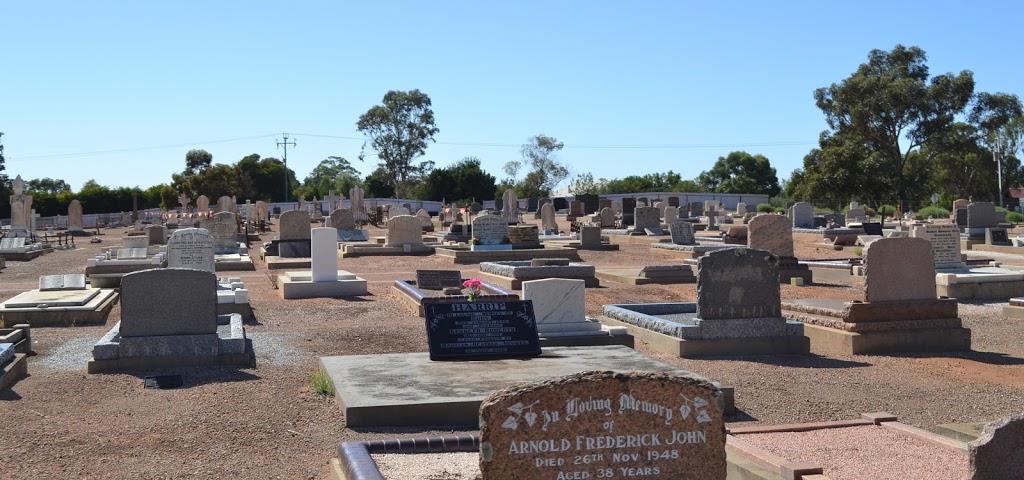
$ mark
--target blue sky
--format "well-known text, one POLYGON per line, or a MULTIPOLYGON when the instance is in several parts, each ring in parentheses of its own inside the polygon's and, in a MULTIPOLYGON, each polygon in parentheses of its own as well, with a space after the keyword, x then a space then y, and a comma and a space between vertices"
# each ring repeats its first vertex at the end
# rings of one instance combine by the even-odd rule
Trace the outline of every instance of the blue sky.
POLYGON ((10 176, 63 178, 77 190, 90 177, 108 186, 147 186, 170 182, 170 175, 183 169, 186 150, 199 147, 213 153, 215 163, 233 163, 250 153, 281 157, 274 140, 289 131, 299 146, 289 151, 289 166, 302 178, 327 155, 346 156, 364 175, 375 167, 375 159, 356 161, 362 142, 356 119, 391 90, 419 89, 431 96, 439 133, 423 158, 444 166, 467 156, 478 156, 487 170, 501 179, 501 165, 520 158, 519 145, 540 132, 558 138, 567 146, 559 155, 574 172, 609 178, 673 170, 691 179, 733 149, 764 154, 785 180, 815 144, 825 125, 812 91, 848 77, 874 48, 889 50, 898 43, 925 49, 932 74, 973 70, 978 91, 1021 93, 1020 39, 1013 33, 1024 8, 1012 2, 979 2, 944 5, 936 2, 751 2, 588 2, 580 1, 452 2, 5 2, 0 8, 0 127, 10 176))

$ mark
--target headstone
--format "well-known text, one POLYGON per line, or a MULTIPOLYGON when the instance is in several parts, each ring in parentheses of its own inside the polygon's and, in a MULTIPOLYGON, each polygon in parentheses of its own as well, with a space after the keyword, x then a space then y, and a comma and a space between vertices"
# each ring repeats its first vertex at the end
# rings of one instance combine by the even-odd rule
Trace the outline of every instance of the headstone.
POLYGON ((472 233, 473 237, 478 238, 482 245, 496 245, 506 243, 505 238, 509 236, 508 229, 508 225, 504 217, 497 215, 482 215, 473 219, 472 224, 472 233))
POLYGON ((583 203, 584 207, 584 214, 588 215, 598 212, 599 208, 599 202, 600 200, 598 195, 590 194, 579 194, 581 195, 576 195, 575 199, 583 203))
POLYGON ((403 206, 393 205, 388 209, 388 214, 389 220, 394 217, 401 216, 411 216, 411 213, 408 208, 403 206))
POLYGON ((364 208, 364 190, 358 185, 351 188, 349 192, 350 202, 350 207, 354 215, 357 222, 362 222, 366 220, 366 216, 364 208))
POLYGON ((678 208, 674 206, 668 206, 664 208, 663 219, 665 224, 669 225, 675 222, 678 218, 678 208))
POLYGON ((217 317, 217 292, 216 275, 208 271, 166 268, 145 270, 127 274, 122 277, 120 289, 121 314, 120 337, 217 334, 217 317))
POLYGON ((776 318, 781 316, 781 309, 778 267, 778 258, 767 251, 744 248, 732 248, 710 252, 698 259, 697 298, 697 314, 702 320, 752 318, 776 318))
POLYGON ((557 233, 559 230, 555 217, 555 211, 553 205, 546 203, 541 208, 541 225, 542 229, 552 231, 557 233))
POLYGON ((232 212, 235 207, 234 203, 231 197, 225 196, 221 196, 218 200, 216 206, 216 213, 223 212, 232 212))
POLYGON ((880 302, 914 300, 932 300, 936 298, 935 266, 931 244, 923 238, 883 238, 869 242, 864 249, 865 295, 867 302, 880 302))
POLYGON ((568 209, 568 201, 564 198, 558 197, 551 200, 556 210, 557 211, 564 211, 568 209))
POLYGON ((502 358, 539 355, 541 350, 531 301, 490 302, 478 301, 446 304, 431 304, 424 306, 428 341, 429 356, 431 360, 485 358, 502 358))
POLYGON ((966 228, 968 224, 968 211, 965 207, 961 209, 956 209, 953 213, 954 222, 961 228, 966 228))
POLYGON ((814 224, 814 214, 813 207, 810 203, 804 202, 796 202, 792 208, 792 215, 791 219, 793 228, 813 228, 814 224))
POLYGON ((417 211, 415 216, 421 221, 424 227, 433 227, 433 221, 431 216, 426 210, 421 208, 417 211))
POLYGON ((480 467, 483 478, 491 480, 531 479, 583 479, 640 478, 686 480, 725 480, 727 473, 724 421, 716 399, 718 391, 706 381, 658 373, 585 372, 540 383, 514 386, 495 392, 483 401, 480 410, 480 467))
POLYGON ((200 195, 196 200, 197 212, 202 215, 209 213, 209 201, 208 197, 204 195, 200 195))
POLYGON ((862 228, 864 229, 865 235, 883 235, 882 223, 877 222, 862 222, 862 228))
POLYGON ((581 241, 580 244, 582 248, 586 248, 601 247, 601 231, 600 227, 590 226, 584 226, 580 228, 580 237, 581 241))
POLYGON ((408 215, 403 215, 394 217, 388 220, 387 228, 386 241, 385 245, 389 247, 409 245, 423 245, 422 234, 423 236, 422 222, 414 216, 408 215))
POLYGON ((847 221, 854 222, 863 222, 867 220, 867 218, 865 210, 860 208, 850 208, 846 213, 845 217, 847 221))
POLYGON ((598 206, 598 211, 599 213, 601 209, 606 208, 612 208, 613 201, 610 199, 599 199, 598 206))
POLYGON ((311 238, 310 229, 310 218, 307 212, 300 210, 291 210, 281 214, 279 218, 279 236, 281 241, 294 240, 308 240, 311 238))
POLYGON ((606 228, 610 228, 615 226, 615 215, 611 208, 602 208, 600 212, 600 226, 606 228))
POLYGON ((126 237, 122 238, 121 245, 122 248, 146 248, 149 244, 149 240, 148 236, 140 236, 135 236, 126 237))
POLYGON ((314 282, 333 282, 338 280, 337 231, 335 228, 327 227, 320 227, 311 229, 311 280, 314 282))
POLYGON ((680 205, 680 201, 679 197, 675 196, 670 196, 672 197, 668 197, 667 201, 669 206, 677 207, 677 209, 680 205))
POLYGON ((623 206, 622 202, 616 201, 612 201, 610 207, 614 215, 621 215, 623 211, 623 206))
POLYGON ((682 245, 693 245, 695 240, 692 223, 682 219, 678 219, 669 224, 669 228, 671 239, 673 244, 682 245))
POLYGON ((159 225, 151 225, 145 228, 146 230, 149 242, 149 245, 162 245, 166 243, 167 235, 167 230, 165 226, 159 225))
POLYGON ((77 232, 84 231, 83 210, 79 200, 75 199, 70 202, 68 209, 67 227, 70 232, 77 232))
POLYGON ((653 207, 637 207, 634 211, 634 219, 635 231, 639 231, 641 232, 648 228, 660 228, 661 223, 659 213, 657 209, 653 207))
POLYGON ((339 230, 352 230, 356 228, 353 211, 349 209, 339 208, 331 212, 329 219, 329 226, 330 226, 339 230))
POLYGON ((201 270, 215 273, 214 238, 208 230, 199 228, 176 229, 171 235, 167 247, 167 254, 168 268, 179 268, 201 270))
POLYGON ((121 248, 118 249, 116 258, 120 260, 139 260, 147 258, 147 248, 121 248))
POLYGON ((585 310, 585 280, 550 278, 546 279, 526 281, 522 283, 523 300, 532 301, 538 332, 541 337, 552 335, 591 331, 601 331, 601 322, 587 322, 585 310))
POLYGON ((990 202, 974 202, 967 206, 967 228, 989 228, 997 226, 994 204, 990 202))
POLYGON ((967 209, 971 202, 969 200, 963 199, 958 199, 953 202, 953 210, 966 209, 967 209))
POLYGON ((569 214, 576 217, 580 216, 585 215, 585 207, 583 203, 579 201, 574 201, 570 203, 570 210, 569 214))
POLYGON ((688 217, 693 218, 703 216, 704 208, 704 204, 701 202, 689 202, 689 212, 688 217))
POLYGON ((1011 245, 1006 228, 986 228, 985 233, 986 237, 984 242, 988 245, 1005 246, 1011 245))
POLYGON ((1024 472, 1024 455, 1020 455, 1024 448, 1024 415, 1015 415, 986 425, 980 437, 968 444, 969 470, 969 480, 1001 480, 1021 477, 1021 472, 1024 472))
POLYGON ((38 290, 43 291, 70 290, 82 290, 86 289, 86 279, 84 274, 67 274, 63 275, 41 275, 38 281, 38 290))
POLYGON ((962 260, 959 228, 953 224, 927 224, 914 226, 912 230, 912 237, 928 240, 932 249, 936 269, 949 268, 959 268, 964 266, 962 260))
POLYGON ((849 208, 850 210, 859 208, 859 203, 856 201, 851 201, 849 205, 849 208))
POLYGON ((705 212, 710 211, 715 211, 719 210, 721 203, 717 200, 706 200, 704 202, 703 209, 705 212))
POLYGON ((502 194, 502 213, 507 217, 518 214, 519 208, 519 199, 514 189, 509 188, 502 194))
POLYGON ((736 214, 739 215, 745 215, 747 212, 747 207, 746 203, 740 201, 737 205, 736 210, 736 214))
POLYGON ((632 198, 623 198, 621 208, 622 206, 621 212, 623 225, 634 225, 634 214, 636 206, 636 200, 632 198))
POLYGON ((269 213, 267 204, 263 201, 257 201, 255 205, 256 205, 256 221, 269 221, 269 213))
POLYGON ((214 252, 217 254, 233 254, 239 252, 238 240, 238 220, 236 214, 227 211, 223 211, 214 214, 211 219, 203 224, 212 236, 214 240, 214 252))
POLYGON ((747 229, 747 244, 749 248, 767 251, 779 257, 793 257, 794 251, 791 222, 785 216, 769 214, 757 216, 750 220, 747 229))
POLYGON ((451 287, 458 288, 462 288, 462 281, 461 272, 457 270, 416 270, 416 287, 422 290, 440 290, 451 287))

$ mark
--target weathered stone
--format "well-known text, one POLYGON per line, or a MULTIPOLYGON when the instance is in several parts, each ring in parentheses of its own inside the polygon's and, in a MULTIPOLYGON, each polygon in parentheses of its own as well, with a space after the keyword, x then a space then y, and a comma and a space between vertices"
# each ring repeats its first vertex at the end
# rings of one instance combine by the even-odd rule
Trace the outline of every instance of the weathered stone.
POLYGON ((1019 478, 1024 469, 1024 455, 1020 455, 1024 448, 1024 415, 1018 415, 999 420, 985 426, 982 435, 968 444, 969 468, 969 480, 1001 480, 1015 478, 1019 478))
POLYGON ((600 227, 590 226, 585 226, 580 228, 581 247, 587 248, 588 247, 596 247, 601 245, 601 231, 600 227))
POLYGON ((553 266, 567 266, 570 264, 570 260, 566 258, 539 258, 530 260, 530 267, 553 266))
POLYGON ((927 224, 913 227, 911 235, 916 238, 923 238, 929 241, 931 245, 936 268, 958 268, 964 266, 961 256, 960 231, 955 224, 927 224))
POLYGON ((663 213, 663 219, 665 224, 670 225, 678 219, 678 208, 673 206, 665 206, 663 213))
POLYGON ((238 219, 237 214, 227 211, 223 211, 214 214, 210 220, 204 223, 205 228, 208 230, 214 241, 214 252, 217 254, 234 254, 239 252, 238 239, 238 219))
POLYGON ((615 214, 611 208, 602 208, 599 213, 600 221, 600 226, 606 228, 615 227, 615 214))
POLYGON ((711 252, 698 259, 697 304, 697 314, 702 320, 749 318, 773 318, 781 316, 780 288, 778 278, 778 259, 769 252, 740 247, 711 252))
POLYGON ((694 232, 692 223, 681 219, 677 219, 668 225, 672 241, 673 244, 682 245, 691 245, 695 244, 694 232))
POLYGON ((555 217, 554 205, 547 203, 540 207, 541 221, 541 227, 545 230, 556 232, 560 231, 559 230, 555 217))
POLYGON ((146 226, 146 231, 148 239, 149 245, 162 245, 166 243, 167 235, 167 230, 165 226, 161 225, 152 225, 147 227, 146 226))
POLYGON ((39 277, 38 286, 38 291, 77 290, 82 290, 86 289, 86 279, 84 274, 66 274, 62 275, 43 275, 39 277))
POLYGON ((814 228, 814 214, 813 207, 810 203, 804 202, 797 202, 792 207, 791 212, 792 228, 814 228))
POLYGON ((122 248, 145 248, 149 245, 149 241, 148 237, 144 236, 131 236, 122 238, 121 244, 122 248))
POLYGON ((761 215, 751 219, 747 226, 747 247, 754 249, 765 250, 777 256, 784 257, 792 257, 794 253, 792 226, 789 219, 780 215, 761 215))
POLYGON ((188 228, 175 230, 168 241, 167 252, 168 268, 179 268, 201 270, 211 272, 215 272, 214 248, 215 240, 208 230, 199 228, 188 228))
POLYGON ((502 198, 502 212, 506 217, 519 214, 519 200, 515 190, 510 188, 503 193, 502 198))
POLYGON ((236 212, 237 207, 234 201, 231 197, 226 196, 222 196, 217 200, 216 207, 216 213, 225 212, 236 212))
POLYGON ((356 228, 353 210, 340 208, 331 212, 329 219, 329 226, 339 230, 352 230, 356 228))
POLYGON ((923 238, 882 238, 870 242, 864 249, 865 289, 866 301, 871 302, 936 299, 935 269, 931 244, 923 238))
POLYGON ((958 199, 953 202, 953 210, 966 209, 967 209, 971 202, 969 200, 963 199, 958 199))
POLYGON ((386 246, 423 245, 422 234, 423 236, 422 222, 414 216, 408 215, 401 215, 389 219, 387 225, 386 246))
POLYGON ((147 270, 126 274, 121 281, 121 321, 120 333, 122 337, 213 334, 217 333, 217 321, 216 274, 206 271, 168 268, 147 270))
POLYGON ((653 479, 704 480, 722 480, 726 479, 725 432, 717 389, 705 381, 657 373, 586 372, 534 384, 514 386, 496 392, 483 401, 480 410, 480 467, 483 477, 492 480, 510 480, 552 478, 587 478, 592 479, 642 476, 653 479), (570 468, 573 476, 562 476, 570 468))
POLYGON ((197 213, 204 214, 209 213, 209 201, 208 197, 204 195, 201 195, 196 199, 197 213))
POLYGON ((649 228, 660 228, 661 223, 659 213, 657 209, 653 207, 637 207, 634 211, 634 221, 635 231, 642 232, 649 228))
POLYGON ((84 231, 83 212, 81 204, 79 200, 75 199, 70 202, 68 209, 67 227, 70 232, 77 232, 84 231))
POLYGON ((308 240, 311 238, 310 217, 307 212, 300 210, 291 210, 281 214, 279 218, 279 238, 284 241, 289 240, 308 240))
POLYGON ((509 233, 507 220, 503 216, 497 215, 480 215, 473 219, 472 224, 472 236, 480 240, 481 245, 495 245, 508 243, 505 239, 508 237, 509 233))
POLYGON ((433 227, 432 219, 431 215, 426 210, 421 208, 417 211, 415 216, 421 221, 423 227, 433 227))

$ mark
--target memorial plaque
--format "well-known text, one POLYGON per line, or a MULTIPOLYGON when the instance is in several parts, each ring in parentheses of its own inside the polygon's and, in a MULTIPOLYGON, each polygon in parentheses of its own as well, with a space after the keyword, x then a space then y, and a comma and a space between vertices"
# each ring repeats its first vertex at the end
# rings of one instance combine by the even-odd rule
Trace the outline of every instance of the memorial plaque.
POLYGON ((541 351, 535 316, 531 301, 479 302, 432 304, 425 307, 425 313, 430 360, 489 358, 502 358, 540 355, 541 351))
POLYGON ((167 252, 168 268, 185 268, 215 272, 214 248, 215 240, 211 233, 205 229, 193 228, 175 230, 168 241, 167 252))
POLYGON ((499 215, 483 215, 475 218, 472 222, 472 235, 480 240, 482 245, 495 245, 507 243, 504 239, 509 236, 507 219, 499 215))
POLYGON ((930 242, 934 257, 936 268, 944 268, 963 267, 960 244, 960 230, 956 224, 930 224, 913 227, 912 237, 923 238, 930 242))
POLYGON ((44 275, 39 277, 38 290, 42 291, 65 290, 82 290, 86 289, 86 279, 84 274, 67 274, 63 275, 44 275))
POLYGON ((145 259, 147 256, 147 248, 122 248, 117 250, 116 258, 120 260, 131 259, 145 259))
POLYGON ((21 248, 25 246, 25 237, 15 237, 13 238, 3 238, 0 242, 0 249, 12 249, 21 248))
POLYGON ((1010 245, 1010 243, 1006 229, 988 228, 990 229, 986 229, 986 244, 991 245, 1010 245))
POLYGON ((496 392, 483 401, 480 411, 480 468, 484 479, 497 480, 619 479, 623 478, 724 480, 726 476, 725 431, 723 418, 717 402, 718 391, 706 381, 658 373, 585 372, 534 384, 510 387, 496 392))
POLYGON ((862 222, 862 228, 864 229, 865 235, 883 235, 883 232, 881 223, 875 222, 862 222))
POLYGON ((437 290, 441 290, 447 287, 453 287, 462 288, 462 283, 461 272, 456 270, 416 270, 416 284, 419 289, 437 290))

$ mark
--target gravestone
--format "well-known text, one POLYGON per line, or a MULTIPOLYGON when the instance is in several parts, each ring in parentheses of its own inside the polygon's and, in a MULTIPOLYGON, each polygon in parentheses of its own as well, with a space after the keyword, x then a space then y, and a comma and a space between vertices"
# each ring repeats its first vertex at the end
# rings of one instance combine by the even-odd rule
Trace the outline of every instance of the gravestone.
POLYGON ((969 200, 963 199, 958 199, 953 202, 953 207, 951 208, 955 211, 956 210, 963 209, 967 209, 971 202, 969 200))
POLYGON ((747 207, 746 203, 740 202, 737 205, 736 210, 736 214, 739 215, 745 215, 747 212, 747 207))
POLYGON ((410 216, 411 214, 408 208, 403 206, 393 205, 388 209, 388 215, 389 219, 399 216, 410 216))
POLYGON ((422 222, 423 227, 427 228, 428 227, 432 229, 433 225, 433 221, 431 216, 426 210, 421 208, 417 211, 415 216, 422 222))
POLYGON ((859 208, 859 203, 856 201, 851 201, 848 208, 851 209, 855 209, 859 208))
POLYGON ((536 320, 538 333, 541 337, 577 334, 591 334, 602 331, 600 322, 587 322, 585 310, 585 281, 576 279, 549 278, 522 282, 522 299, 533 303, 533 309, 536 320))
POLYGON ((767 251, 744 248, 733 248, 709 253, 698 259, 697 300, 697 316, 704 320, 752 318, 781 318, 781 309, 778 267, 778 258, 767 251))
POLYGON ((197 198, 196 203, 197 209, 197 213, 204 215, 209 213, 209 201, 208 197, 204 195, 201 195, 197 198))
POLYGON ((470 302, 433 304, 424 305, 428 342, 429 356, 431 360, 490 358, 504 358, 541 355, 541 348, 531 301, 485 302, 470 302))
POLYGON ((504 217, 499 215, 482 215, 473 219, 472 224, 472 236, 480 240, 480 245, 496 245, 508 243, 504 240, 509 236, 508 225, 504 217))
POLYGON ((612 208, 612 203, 614 202, 610 199, 600 199, 598 205, 598 211, 599 213, 601 209, 606 208, 612 208))
POLYGON ((360 213, 364 213, 364 190, 358 185, 351 188, 349 192, 350 204, 350 208, 355 215, 357 221, 361 221, 365 219, 360 217, 360 213))
POLYGON ((678 219, 678 208, 673 206, 667 206, 664 210, 663 217, 664 223, 670 225, 678 219))
POLYGON ((988 245, 1003 246, 1007 246, 1011 245, 1006 228, 985 228, 985 243, 988 245))
POLYGON ((64 275, 41 275, 38 281, 38 291, 44 291, 73 290, 86 290, 86 279, 84 274, 66 274, 64 275))
POLYGON ((668 197, 667 201, 669 206, 676 207, 678 208, 680 205, 680 201, 679 197, 675 196, 670 196, 672 197, 668 197))
POLYGON ((953 213, 954 223, 963 228, 967 228, 968 216, 968 212, 966 208, 956 209, 953 213))
POLYGON ((791 209, 792 214, 791 219, 793 228, 814 228, 814 214, 813 207, 810 203, 804 202, 796 202, 791 209))
POLYGON ((327 227, 311 228, 311 254, 310 258, 311 270, 311 282, 338 282, 337 231, 335 228, 327 227))
POLYGON ((600 226, 606 228, 610 228, 615 226, 615 216, 611 208, 602 208, 600 212, 600 226))
POLYGON ((1024 448, 1024 415, 1016 415, 986 425, 981 435, 975 440, 968 444, 969 470, 969 480, 1001 480, 1015 478, 1019 478, 1024 470, 1024 455, 1020 455, 1024 448))
POLYGON ((457 270, 416 270, 416 287, 422 290, 440 290, 451 287, 458 288, 462 288, 462 281, 461 272, 457 270))
POLYGON ((706 212, 711 211, 715 211, 719 210, 721 206, 721 202, 717 200, 704 200, 703 210, 706 212))
POLYGON ((584 214, 588 215, 596 213, 599 209, 600 206, 599 203, 600 200, 598 195, 590 194, 579 194, 581 195, 576 195, 575 199, 583 203, 584 207, 584 214))
POLYGON ((724 480, 727 476, 725 423, 716 398, 721 395, 714 386, 702 380, 657 373, 585 372, 538 383, 513 386, 493 393, 482 402, 480 409, 480 469, 484 479, 493 480, 532 479, 583 479, 638 478, 688 480, 724 480))
POLYGON ((764 250, 780 257, 792 257, 794 253, 792 226, 789 220, 785 216, 769 214, 755 217, 748 222, 747 245, 750 249, 764 250))
POLYGON ((75 199, 70 202, 68 209, 67 227, 69 232, 83 232, 84 230, 83 212, 81 204, 79 200, 75 199))
POLYGON ((310 229, 310 218, 307 212, 300 210, 291 210, 281 214, 279 218, 279 236, 281 241, 298 240, 308 240, 311 238, 310 229))
POLYGON ((926 224, 913 227, 911 237, 922 238, 929 241, 932 249, 936 269, 951 268, 960 268, 964 267, 961 254, 960 233, 959 228, 953 224, 926 224))
POLYGON ((553 205, 546 203, 541 208, 540 215, 541 213, 541 225, 542 229, 558 233, 559 229, 555 217, 555 211, 553 205))
POLYGON ((119 248, 115 257, 119 260, 139 260, 147 258, 147 248, 119 248))
POLYGON ((539 212, 540 207, 539 202, 540 199, 534 198, 527 198, 527 212, 539 212))
POLYGON ((236 208, 235 204, 231 197, 225 196, 221 196, 218 200, 216 204, 216 213, 223 212, 234 212, 236 208))
POLYGON ((695 239, 692 223, 682 219, 678 219, 669 224, 669 229, 672 243, 679 245, 695 245, 695 239))
POLYGON ((649 228, 660 228, 661 223, 659 213, 657 209, 653 207, 637 207, 634 211, 634 231, 643 232, 649 228))
POLYGON ((649 199, 646 197, 640 197, 636 199, 637 203, 637 207, 646 207, 650 206, 649 203, 649 199))
POLYGON ((622 214, 623 210, 623 207, 622 202, 616 201, 612 201, 610 207, 614 215, 618 215, 622 214))
POLYGON ((883 235, 883 231, 882 224, 878 222, 863 222, 862 227, 864 230, 865 235, 883 235))
POLYGON ((162 245, 166 243, 167 235, 167 228, 161 225, 149 225, 146 229, 149 245, 162 245))
POLYGON ((936 300, 936 286, 935 267, 931 244, 923 238, 883 238, 869 242, 864 249, 865 298, 869 302, 879 302, 913 300, 936 300))
POLYGON ((176 229, 171 235, 167 247, 167 254, 168 268, 178 268, 200 270, 211 272, 215 272, 215 264, 214 249, 215 241, 213 236, 208 230, 199 228, 176 229))
POLYGON ((125 337, 171 336, 176 335, 212 335, 212 341, 216 346, 217 320, 216 275, 208 271, 166 268, 146 270, 130 273, 122 277, 120 297, 121 311, 120 333, 123 344, 125 337))
POLYGON ((592 248, 601 246, 601 231, 600 227, 588 226, 584 226, 580 228, 580 246, 583 248, 592 248))
POLYGON ((989 202, 974 202, 967 206, 967 227, 973 229, 989 228, 997 226, 995 208, 993 203, 989 202))
POLYGON ((852 208, 847 211, 845 216, 846 220, 850 222, 866 222, 867 218, 865 210, 860 208, 852 208))
POLYGON ((140 236, 136 235, 122 238, 121 245, 122 248, 145 248, 149 245, 149 241, 148 236, 140 236))
POLYGON ((390 247, 410 245, 423 245, 422 234, 423 236, 422 222, 417 217, 409 215, 400 215, 392 218, 388 220, 385 246, 390 247))
POLYGON ((519 208, 519 200, 515 190, 510 188, 503 193, 501 210, 503 215, 507 217, 510 217, 518 214, 519 208))
POLYGON ((214 254, 235 254, 239 253, 238 238, 238 219, 235 213, 225 211, 215 213, 210 220, 204 223, 204 225, 214 239, 214 254))
POLYGON ((635 209, 637 205, 635 199, 631 198, 623 198, 621 206, 622 210, 621 211, 623 226, 634 225, 634 215, 635 209))
POLYGON ((266 202, 262 201, 256 201, 256 215, 258 221, 269 221, 269 215, 268 206, 266 202))
POLYGON ((579 201, 574 201, 570 203, 570 210, 569 215, 572 216, 577 217, 581 216, 585 214, 585 207, 583 203, 579 201))
POLYGON ((349 209, 340 208, 331 212, 329 219, 329 226, 330 226, 339 230, 352 230, 356 228, 353 211, 349 209))
POLYGON ((567 199, 559 197, 560 198, 554 198, 552 201, 556 211, 564 211, 568 209, 568 203, 567 199))
POLYGON ((688 217, 693 218, 703 216, 704 208, 704 204, 701 202, 689 202, 689 212, 688 217))

